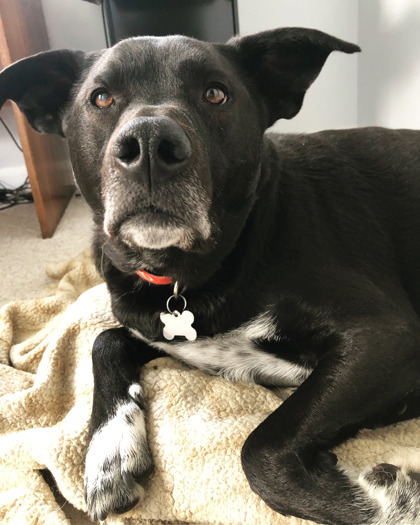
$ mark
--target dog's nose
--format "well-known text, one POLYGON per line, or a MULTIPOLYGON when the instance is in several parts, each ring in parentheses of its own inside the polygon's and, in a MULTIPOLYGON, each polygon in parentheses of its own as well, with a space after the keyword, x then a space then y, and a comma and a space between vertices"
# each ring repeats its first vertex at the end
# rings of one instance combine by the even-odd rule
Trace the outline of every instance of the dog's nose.
POLYGON ((111 153, 115 158, 126 176, 139 180, 146 180, 152 183, 156 179, 172 176, 185 167, 191 155, 191 144, 184 130, 179 124, 169 117, 136 117, 125 124, 119 131, 112 144, 111 153))

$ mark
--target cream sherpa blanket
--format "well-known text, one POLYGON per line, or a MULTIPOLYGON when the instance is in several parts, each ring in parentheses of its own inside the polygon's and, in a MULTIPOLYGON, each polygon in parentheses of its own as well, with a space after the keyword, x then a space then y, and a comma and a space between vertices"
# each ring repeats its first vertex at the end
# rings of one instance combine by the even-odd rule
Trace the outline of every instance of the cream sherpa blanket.
MULTIPOLYGON (((117 325, 111 313, 107 290, 98 277, 88 255, 55 268, 51 275, 57 281, 45 297, 7 305, 0 312, 0 523, 21 525, 41 524, 71 524, 55 499, 52 491, 39 471, 46 468, 51 472, 63 496, 78 509, 85 509, 83 494, 83 476, 92 393, 91 346, 98 332, 117 325)), ((275 514, 250 491, 240 467, 240 448, 248 433, 291 393, 285 390, 276 393, 256 385, 236 384, 189 369, 168 357, 150 362, 143 370, 141 380, 145 394, 148 417, 148 434, 155 463, 155 472, 149 483, 146 500, 126 515, 108 521, 122 524, 189 523, 235 525, 276 524, 300 525, 308 522, 275 514)), ((337 449, 340 461, 358 468, 389 460, 396 455, 420 458, 420 420, 413 420, 384 429, 361 432, 359 436, 337 449)))

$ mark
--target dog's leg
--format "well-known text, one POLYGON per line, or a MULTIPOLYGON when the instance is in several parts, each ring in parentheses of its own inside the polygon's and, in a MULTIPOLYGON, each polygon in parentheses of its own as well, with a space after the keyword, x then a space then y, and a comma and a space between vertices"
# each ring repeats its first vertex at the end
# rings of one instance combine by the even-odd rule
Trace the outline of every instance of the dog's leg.
POLYGON ((139 381, 140 368, 143 364, 162 355, 141 341, 133 339, 125 328, 106 330, 98 336, 94 344, 92 357, 94 378, 94 392, 90 435, 91 439, 86 458, 85 479, 85 497, 90 517, 95 520, 104 520, 109 512, 122 513, 136 505, 143 493, 140 483, 151 471, 153 466, 151 454, 148 446, 145 425, 145 417, 142 401, 142 393, 139 381))
POLYGON ((328 450, 365 425, 378 423, 383 415, 400 412, 406 408, 407 393, 416 390, 417 395, 411 399, 418 404, 419 395, 418 372, 420 365, 418 329, 405 331, 397 321, 391 324, 378 324, 370 329, 356 328, 344 334, 334 353, 326 354, 308 379, 274 412, 253 431, 245 442, 242 452, 242 464, 251 487, 272 509, 284 514, 290 514, 325 524, 340 525, 404 525, 420 523, 420 487, 415 474, 402 471, 390 465, 381 465, 360 477, 351 475, 337 466, 337 457, 328 450))

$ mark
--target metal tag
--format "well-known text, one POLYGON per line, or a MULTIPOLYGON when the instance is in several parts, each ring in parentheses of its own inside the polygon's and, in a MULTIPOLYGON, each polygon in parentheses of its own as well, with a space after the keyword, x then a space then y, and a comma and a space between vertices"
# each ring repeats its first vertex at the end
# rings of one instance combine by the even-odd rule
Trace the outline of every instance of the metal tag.
POLYGON ((185 310, 181 313, 175 310, 174 312, 168 313, 163 312, 160 314, 160 318, 164 325, 163 332, 164 337, 168 340, 172 340, 176 336, 184 336, 187 340, 192 341, 197 338, 197 331, 191 326, 194 321, 194 316, 192 312, 185 310))
POLYGON ((163 332, 163 336, 168 340, 173 340, 175 336, 182 336, 190 341, 194 341, 197 337, 197 331, 191 326, 194 321, 194 316, 192 312, 186 310, 187 302, 184 296, 178 293, 178 283, 175 283, 174 290, 174 294, 168 300, 166 305, 167 307, 167 313, 163 311, 160 315, 161 320, 164 325, 163 332), (177 310, 170 310, 170 301, 173 299, 182 299, 184 303, 183 309, 181 313, 177 310))

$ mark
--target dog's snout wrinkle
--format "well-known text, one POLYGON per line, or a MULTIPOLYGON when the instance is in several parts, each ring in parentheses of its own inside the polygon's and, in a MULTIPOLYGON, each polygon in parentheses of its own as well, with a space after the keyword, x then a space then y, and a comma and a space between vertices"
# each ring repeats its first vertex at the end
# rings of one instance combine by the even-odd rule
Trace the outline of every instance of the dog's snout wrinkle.
POLYGON ((129 121, 120 129, 113 142, 111 149, 111 155, 117 160, 121 173, 131 178, 151 184, 158 181, 175 175, 186 166, 191 156, 192 150, 190 140, 181 126, 171 118, 163 116, 137 117, 129 121))

